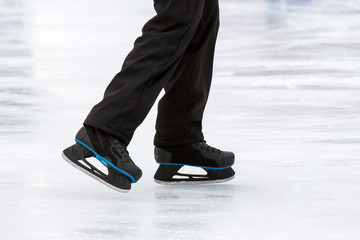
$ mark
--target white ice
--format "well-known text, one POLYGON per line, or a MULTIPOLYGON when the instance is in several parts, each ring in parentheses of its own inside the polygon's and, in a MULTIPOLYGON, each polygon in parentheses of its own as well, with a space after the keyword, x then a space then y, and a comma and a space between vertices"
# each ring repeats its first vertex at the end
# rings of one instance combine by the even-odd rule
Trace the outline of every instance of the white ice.
POLYGON ((117 0, 0 0, 0 207, 0 239, 158 239, 164 239, 321 240, 360 240, 360 0, 221 0, 221 27, 217 45, 213 84, 204 120, 204 130, 208 144, 236 152, 235 179, 227 184, 196 186, 160 186, 153 182, 153 175, 157 167, 153 157, 153 141, 156 106, 137 131, 129 148, 132 158, 144 170, 143 178, 126 194, 116 192, 102 185, 73 168, 60 157, 62 149, 73 143, 75 134, 92 106, 100 100, 107 84, 118 71, 135 38, 140 34, 142 25, 155 14, 150 0, 121 1, 117 0))

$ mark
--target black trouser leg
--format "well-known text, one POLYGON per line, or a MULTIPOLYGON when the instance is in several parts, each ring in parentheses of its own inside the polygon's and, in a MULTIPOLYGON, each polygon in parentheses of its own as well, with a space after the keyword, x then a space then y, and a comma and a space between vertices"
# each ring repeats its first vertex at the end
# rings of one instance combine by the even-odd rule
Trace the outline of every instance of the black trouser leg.
POLYGON ((205 2, 203 14, 198 27, 196 34, 185 51, 175 71, 165 86, 165 94, 160 101, 158 107, 158 114, 156 128, 156 135, 154 141, 154 145, 178 145, 198 142, 203 140, 202 127, 202 119, 204 110, 208 97, 212 76, 214 51, 219 24, 219 13, 218 0, 209 0, 205 2))
POLYGON ((136 128, 139 126, 146 116, 161 90, 165 85, 173 74, 180 62, 181 58, 195 34, 202 16, 204 8, 205 0, 155 0, 154 5, 157 15, 146 23, 143 29, 143 34, 135 41, 134 48, 126 58, 121 71, 117 74, 109 85, 105 92, 103 100, 94 107, 83 124, 89 125, 102 130, 117 137, 127 145, 130 141, 136 128))

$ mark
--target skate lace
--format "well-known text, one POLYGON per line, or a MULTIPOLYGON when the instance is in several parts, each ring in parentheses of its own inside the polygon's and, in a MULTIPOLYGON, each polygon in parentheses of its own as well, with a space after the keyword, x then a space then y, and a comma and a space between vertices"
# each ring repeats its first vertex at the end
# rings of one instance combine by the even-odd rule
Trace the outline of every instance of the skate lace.
POLYGON ((118 150, 119 150, 120 154, 125 158, 127 158, 129 154, 129 153, 124 145, 119 142, 119 140, 114 137, 110 136, 106 137, 111 141, 114 147, 118 150))
POLYGON ((197 147, 200 147, 201 150, 206 150, 208 152, 212 152, 213 154, 218 153, 216 154, 221 154, 221 150, 211 146, 206 143, 206 141, 202 141, 204 142, 200 142, 194 145, 197 147))

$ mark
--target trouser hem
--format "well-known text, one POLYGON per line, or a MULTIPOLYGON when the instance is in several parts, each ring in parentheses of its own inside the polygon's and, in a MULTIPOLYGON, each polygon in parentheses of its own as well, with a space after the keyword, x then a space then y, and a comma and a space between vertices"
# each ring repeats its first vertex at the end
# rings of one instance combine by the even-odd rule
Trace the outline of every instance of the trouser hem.
POLYGON ((100 122, 93 119, 87 118, 86 118, 83 124, 84 125, 90 126, 96 128, 105 132, 115 137, 122 143, 127 147, 130 141, 132 139, 130 138, 121 132, 100 122))

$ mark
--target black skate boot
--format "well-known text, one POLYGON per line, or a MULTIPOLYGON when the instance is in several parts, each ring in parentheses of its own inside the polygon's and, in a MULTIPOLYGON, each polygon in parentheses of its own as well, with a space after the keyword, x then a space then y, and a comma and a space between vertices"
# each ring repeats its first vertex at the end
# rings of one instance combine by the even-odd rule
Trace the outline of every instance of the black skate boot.
POLYGON ((101 131, 91 127, 82 127, 78 132, 75 139, 76 143, 63 151, 63 158, 71 165, 102 183, 115 190, 122 192, 128 192, 131 188, 131 183, 134 183, 138 181, 142 175, 142 171, 134 164, 127 151, 125 146, 120 143, 116 138, 108 135, 101 131), (108 170, 108 174, 101 171, 85 159, 91 157, 96 157, 108 170))
POLYGON ((177 146, 155 146, 155 159, 160 165, 154 177, 155 181, 160 184, 190 184, 213 183, 227 182, 234 178, 235 171, 231 167, 234 163, 235 155, 231 152, 225 152, 207 145, 205 141, 199 143, 177 146), (184 166, 201 167, 208 173, 206 175, 194 174, 185 174, 177 172, 184 166))

